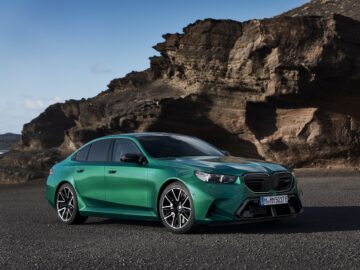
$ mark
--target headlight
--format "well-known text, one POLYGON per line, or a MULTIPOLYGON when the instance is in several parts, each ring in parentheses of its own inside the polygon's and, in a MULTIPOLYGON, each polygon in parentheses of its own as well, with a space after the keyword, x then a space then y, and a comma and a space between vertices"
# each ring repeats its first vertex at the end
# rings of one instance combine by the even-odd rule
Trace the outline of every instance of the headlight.
POLYGON ((218 174, 212 174, 204 172, 199 171, 195 171, 195 174, 197 178, 205 182, 214 183, 233 183, 236 181, 237 177, 237 176, 224 175, 218 174))

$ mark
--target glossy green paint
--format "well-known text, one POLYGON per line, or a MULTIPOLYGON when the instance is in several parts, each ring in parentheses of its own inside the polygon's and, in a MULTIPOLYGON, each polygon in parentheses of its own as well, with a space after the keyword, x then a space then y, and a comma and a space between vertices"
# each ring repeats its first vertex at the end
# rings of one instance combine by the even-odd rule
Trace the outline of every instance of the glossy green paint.
MULTIPOLYGON (((124 138, 133 141, 143 153, 147 160, 147 164, 142 165, 135 163, 113 162, 85 162, 73 161, 72 157, 77 151, 64 160, 53 167, 53 174, 48 177, 46 189, 46 197, 50 204, 55 208, 55 196, 57 188, 64 182, 70 183, 76 189, 80 214, 88 216, 96 216, 135 219, 158 220, 158 200, 162 190, 165 186, 174 181, 180 181, 188 188, 192 196, 194 203, 195 218, 198 223, 208 223, 216 221, 223 222, 237 220, 235 213, 247 198, 279 194, 275 191, 260 194, 252 192, 243 182, 243 175, 250 172, 266 173, 270 174, 274 172, 287 171, 285 167, 276 164, 253 160, 225 156, 219 157, 194 157, 170 159, 155 159, 148 155, 133 135, 116 135, 100 138, 89 143, 99 140, 124 138), (238 176, 236 182, 231 184, 215 183, 207 183, 200 180, 194 175, 197 170, 214 173, 238 176), (213 203, 217 207, 216 215, 209 215, 209 209, 213 203)), ((286 194, 294 194, 299 198, 299 193, 296 182, 286 194)))

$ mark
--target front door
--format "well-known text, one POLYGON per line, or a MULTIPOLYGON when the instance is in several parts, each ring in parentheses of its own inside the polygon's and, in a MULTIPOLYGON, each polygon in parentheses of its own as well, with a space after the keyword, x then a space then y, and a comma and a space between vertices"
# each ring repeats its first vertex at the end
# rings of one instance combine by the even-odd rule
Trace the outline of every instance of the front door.
POLYGON ((112 155, 112 163, 105 167, 106 200, 112 207, 124 210, 145 210, 150 207, 148 198, 149 188, 147 177, 148 170, 146 165, 141 165, 137 163, 121 162, 120 157, 128 153, 142 154, 136 144, 130 140, 126 139, 117 139, 114 143, 112 155))

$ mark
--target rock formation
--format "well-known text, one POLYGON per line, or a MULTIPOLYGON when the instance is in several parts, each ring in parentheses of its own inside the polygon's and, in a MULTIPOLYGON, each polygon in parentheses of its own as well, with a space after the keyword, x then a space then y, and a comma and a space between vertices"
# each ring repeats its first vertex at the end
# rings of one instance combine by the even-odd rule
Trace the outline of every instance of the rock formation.
POLYGON ((307 3, 299 7, 284 13, 282 16, 298 16, 311 15, 326 16, 328 17, 333 15, 334 13, 343 15, 360 21, 360 1, 356 0, 312 0, 307 3))
POLYGON ((235 155, 262 158, 295 166, 354 166, 359 164, 360 150, 360 91, 360 22, 340 15, 332 15, 328 17, 279 17, 262 20, 252 20, 244 23, 228 20, 201 20, 187 26, 182 34, 164 34, 164 41, 154 46, 161 55, 150 58, 150 68, 141 72, 132 72, 125 77, 111 81, 107 90, 92 98, 52 105, 39 116, 23 127, 22 143, 0 159, 0 179, 4 182, 20 182, 44 175, 51 165, 90 139, 107 134, 142 131, 157 131, 176 132, 200 137, 235 155))

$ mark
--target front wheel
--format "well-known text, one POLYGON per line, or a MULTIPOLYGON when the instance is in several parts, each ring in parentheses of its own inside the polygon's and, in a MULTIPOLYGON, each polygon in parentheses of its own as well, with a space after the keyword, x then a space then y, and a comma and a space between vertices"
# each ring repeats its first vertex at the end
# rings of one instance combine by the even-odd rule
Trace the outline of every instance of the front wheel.
POLYGON ((77 200, 76 193, 74 189, 71 185, 66 183, 61 186, 58 190, 56 196, 56 208, 58 217, 63 223, 68 224, 80 224, 86 221, 87 217, 81 216, 78 210, 78 205, 77 200))
POLYGON ((167 229, 174 233, 190 233, 196 229, 194 208, 193 201, 191 195, 186 186, 179 182, 174 182, 166 187, 162 193, 160 198, 158 211, 162 222, 167 229))

